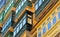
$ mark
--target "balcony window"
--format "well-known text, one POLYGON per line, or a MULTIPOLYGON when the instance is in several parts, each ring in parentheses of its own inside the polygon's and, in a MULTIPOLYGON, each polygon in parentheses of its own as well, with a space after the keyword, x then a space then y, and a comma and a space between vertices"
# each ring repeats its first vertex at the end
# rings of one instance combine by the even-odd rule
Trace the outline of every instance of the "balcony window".
POLYGON ((18 9, 16 9, 16 15, 18 11, 19 8, 20 10, 20 5, 18 9))
POLYGON ((43 30, 43 35, 46 31, 46 27, 44 27, 43 30))
POLYGON ((16 8, 16 15, 17 13, 21 7, 22 6, 20 6, 16 8))
POLYGON ((14 31, 14 35, 13 36, 17 35, 16 34, 16 31, 14 31))
POLYGON ((22 27, 22 23, 20 23, 20 30, 22 27))
POLYGON ((28 17, 32 18, 32 16, 28 14, 28 17))
POLYGON ((32 24, 32 19, 28 18, 28 23, 31 24, 32 24))
POLYGON ((39 9, 38 8, 38 4, 35 5, 35 10, 39 9))
POLYGON ((18 25, 17 29, 17 33, 18 33, 20 29, 18 25))
POLYGON ((58 18, 60 19, 60 11, 58 14, 58 18))
POLYGON ((57 23, 56 22, 56 15, 53 19, 53 24, 57 23))
POLYGON ((48 31, 51 27, 51 22, 49 22, 48 25, 48 31))
POLYGON ((20 3, 23 5, 24 3, 25 2, 20 3))
POLYGON ((23 26, 26 22, 26 19, 23 19, 23 26))
POLYGON ((39 6, 42 4, 43 0, 39 0, 39 6))

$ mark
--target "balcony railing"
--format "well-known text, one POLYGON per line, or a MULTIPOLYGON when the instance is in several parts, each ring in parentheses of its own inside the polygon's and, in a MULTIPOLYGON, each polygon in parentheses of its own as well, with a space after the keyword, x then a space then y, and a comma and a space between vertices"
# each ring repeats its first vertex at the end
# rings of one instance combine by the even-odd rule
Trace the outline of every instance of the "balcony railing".
POLYGON ((42 5, 41 3, 39 7, 38 5, 38 8, 35 12, 36 16, 38 16, 41 12, 51 0, 44 0, 42 3, 42 5))
POLYGON ((30 31, 32 28, 33 21, 32 23, 33 17, 33 13, 29 11, 26 11, 23 15, 19 20, 16 27, 14 29, 13 37, 18 37, 26 30, 30 31))
POLYGON ((19 16, 26 6, 31 6, 31 2, 27 0, 23 0, 25 1, 21 1, 19 5, 16 9, 16 18, 19 16))
POLYGON ((1 31, 3 35, 7 32, 10 27, 12 23, 12 21, 11 23, 12 17, 10 15, 9 17, 3 26, 1 31))

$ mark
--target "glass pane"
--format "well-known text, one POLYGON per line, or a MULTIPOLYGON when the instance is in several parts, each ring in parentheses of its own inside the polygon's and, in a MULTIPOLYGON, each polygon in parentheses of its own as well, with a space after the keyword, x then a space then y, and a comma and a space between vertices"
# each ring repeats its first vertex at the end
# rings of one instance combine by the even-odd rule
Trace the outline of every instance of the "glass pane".
POLYGON ((20 30, 22 27, 22 23, 20 23, 20 30))
POLYGON ((28 23, 31 24, 32 24, 32 19, 28 18, 28 23))
POLYGON ((25 2, 21 2, 22 6, 24 3, 25 2))
POLYGON ((42 4, 43 0, 39 0, 39 6, 42 4))
POLYGON ((23 21, 23 25, 25 25, 26 21, 26 17, 23 21))
POLYGON ((43 30, 43 35, 46 31, 46 27, 44 27, 43 30))
POLYGON ((39 7, 41 4, 41 0, 39 0, 39 7))
POLYGON ((58 14, 58 18, 60 19, 60 11, 58 14))
POLYGON ((48 31, 51 27, 51 22, 49 22, 48 25, 48 31))
POLYGON ((17 34, 19 31, 19 25, 17 28, 17 34))
POLYGON ((56 22, 56 15, 53 19, 53 24, 57 23, 56 22))
POLYGON ((35 10, 39 9, 38 8, 38 2, 35 6, 35 10))
POLYGON ((13 36, 17 35, 16 34, 16 31, 14 31, 14 35, 13 36))
POLYGON ((32 16, 28 14, 29 15, 27 16, 32 18, 32 16))
MULTIPOLYGON (((17 8, 16 11, 16 15, 18 11, 18 10, 17 8)), ((19 8, 20 8, 20 7, 19 6, 19 8)))

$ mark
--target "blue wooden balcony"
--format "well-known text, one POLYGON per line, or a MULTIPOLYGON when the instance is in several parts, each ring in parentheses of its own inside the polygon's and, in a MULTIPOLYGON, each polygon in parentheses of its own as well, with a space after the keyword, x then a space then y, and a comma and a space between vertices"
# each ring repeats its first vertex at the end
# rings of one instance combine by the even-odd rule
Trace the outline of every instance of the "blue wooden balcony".
POLYGON ((1 32, 4 36, 10 27, 11 27, 12 23, 12 17, 10 15, 9 18, 7 20, 4 24, 1 31, 1 32))

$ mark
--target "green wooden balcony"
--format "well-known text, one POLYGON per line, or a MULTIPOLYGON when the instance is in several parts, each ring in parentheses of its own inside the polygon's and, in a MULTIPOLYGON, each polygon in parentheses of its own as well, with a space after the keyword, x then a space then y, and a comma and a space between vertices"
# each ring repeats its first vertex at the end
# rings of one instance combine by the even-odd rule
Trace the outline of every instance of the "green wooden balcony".
POLYGON ((33 13, 29 11, 26 11, 16 24, 14 30, 13 37, 19 37, 25 30, 30 31, 31 31, 33 22, 32 23, 33 19, 33 13))

